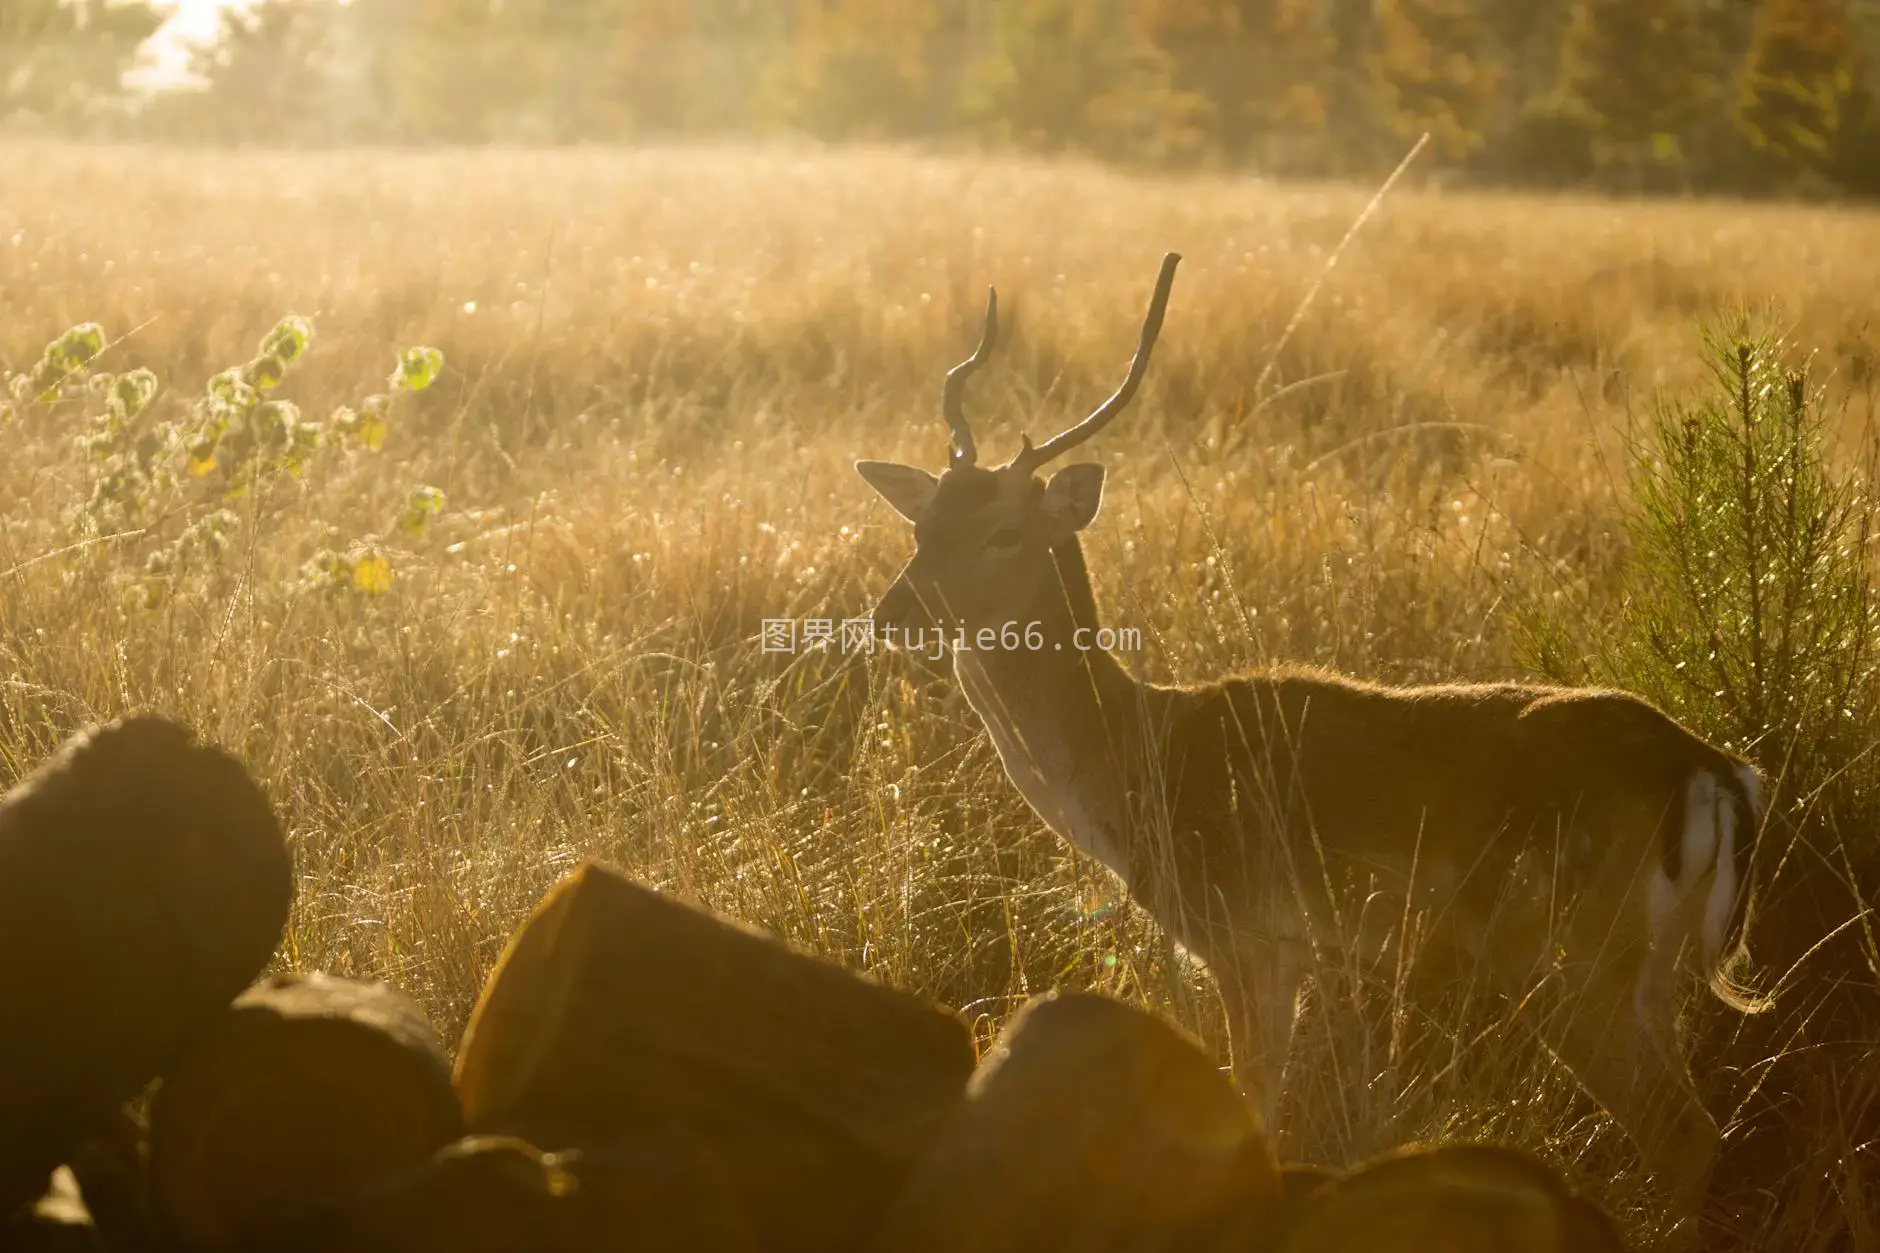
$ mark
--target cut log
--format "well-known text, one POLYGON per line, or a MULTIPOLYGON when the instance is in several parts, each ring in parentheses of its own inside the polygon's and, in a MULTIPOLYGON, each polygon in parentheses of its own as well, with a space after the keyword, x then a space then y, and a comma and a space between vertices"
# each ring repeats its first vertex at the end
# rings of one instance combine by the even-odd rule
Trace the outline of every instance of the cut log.
POLYGON ((711 1148, 698 1135, 676 1127, 629 1142, 560 1154, 559 1159, 573 1175, 588 1206, 582 1216, 582 1230, 590 1238, 572 1253, 586 1253, 595 1248, 621 1248, 647 1253, 755 1253, 761 1246, 756 1228, 742 1198, 711 1148))
POLYGON ((66 1165, 103 1247, 118 1253, 139 1253, 164 1247, 150 1194, 143 1128, 127 1109, 118 1109, 116 1116, 87 1135, 70 1157, 66 1165))
POLYGON ((486 1137, 452 1144, 410 1175, 336 1208, 306 1216, 256 1244, 272 1253, 510 1253, 525 1249, 535 1253, 572 1253, 566 1205, 577 1187, 571 1175, 530 1145, 510 1138, 486 1137))
POLYGON ((1287 1204, 1298 1205, 1305 1203, 1310 1196, 1322 1188, 1335 1183, 1343 1177, 1343 1172, 1332 1167, 1319 1164, 1289 1163, 1280 1169, 1280 1189, 1282 1198, 1287 1204))
POLYGON ((1273 1253, 1284 1234, 1292 1228, 1298 1214, 1317 1192, 1342 1178, 1342 1172, 1328 1166, 1294 1163, 1279 1168, 1277 1194, 1262 1190, 1248 1198, 1236 1212, 1193 1246, 1196 1253, 1273 1253))
POLYGON ((81 1198, 77 1183, 68 1169, 60 1168, 53 1175, 45 1195, 28 1210, 0 1223, 0 1249, 10 1253, 105 1253, 106 1248, 81 1198))
POLYGON ((414 1174, 340 1209, 300 1224, 268 1253, 589 1253, 610 1248, 645 1253, 756 1253, 756 1236, 715 1163, 697 1142, 672 1137, 602 1154, 575 1151, 547 1154, 513 1137, 473 1137, 449 1146, 414 1174))
POLYGON ((1591 1203, 1574 1195, 1554 1171, 1526 1154, 1510 1149, 1473 1145, 1415 1146, 1374 1160, 1313 1191, 1295 1213, 1279 1253, 1452 1253, 1624 1253, 1626 1247, 1611 1219, 1591 1203))
POLYGON ((160 719, 140 716, 77 736, 0 802, 0 1215, 32 1201, 81 1136, 145 1087, 205 1023, 215 1018, 262 970, 283 933, 291 892, 290 864, 272 808, 242 764, 217 748, 192 743, 189 731, 160 719))
POLYGON ((153 1195, 165 1226, 189 1246, 204 1249, 231 1249, 303 1214, 335 1204, 417 1168, 460 1133, 460 1122, 444 1048, 416 1005, 389 986, 314 975, 280 977, 244 993, 167 1076, 153 1098, 150 1116, 150 1169, 153 1195))
POLYGON ((1276 1203, 1281 1189, 1276 1165, 1256 1114, 1194 1043, 1157 1017, 1102 996, 1053 994, 1036 999, 1022 1009, 971 1083, 967 1100, 898 1198, 871 1246, 880 1253, 953 1253, 1061 1249, 1150 1251, 1217 1247, 1224 1232, 1241 1229, 1250 1210, 1276 1203))
POLYGON ((552 891, 513 940, 478 1004, 458 1059, 457 1084, 470 1131, 516 1135, 555 1146, 606 1146, 679 1127, 695 1132, 721 1162, 768 1248, 852 1248, 869 1230, 911 1164, 960 1099, 974 1062, 969 1034, 958 1017, 635 884, 607 869, 587 864, 552 891))

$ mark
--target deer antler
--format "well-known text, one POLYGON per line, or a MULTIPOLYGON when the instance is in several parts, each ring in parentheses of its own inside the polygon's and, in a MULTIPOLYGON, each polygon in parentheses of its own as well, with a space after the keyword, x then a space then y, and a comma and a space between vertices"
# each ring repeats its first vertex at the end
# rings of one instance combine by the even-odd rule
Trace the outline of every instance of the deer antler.
POLYGON ((1137 351, 1124 381, 1117 391, 1085 419, 1034 448, 1027 437, 1012 465, 1025 473, 1033 472, 1046 463, 1081 444, 1096 434, 1130 403, 1143 377, 1161 328, 1180 256, 1172 252, 1165 255, 1144 322, 1137 351))
POLYGON ((972 356, 949 370, 946 376, 943 394, 943 415, 951 433, 952 450, 949 463, 954 467, 969 468, 976 463, 976 444, 962 407, 963 384, 987 361, 997 342, 998 330, 996 289, 989 286, 982 337, 972 356))

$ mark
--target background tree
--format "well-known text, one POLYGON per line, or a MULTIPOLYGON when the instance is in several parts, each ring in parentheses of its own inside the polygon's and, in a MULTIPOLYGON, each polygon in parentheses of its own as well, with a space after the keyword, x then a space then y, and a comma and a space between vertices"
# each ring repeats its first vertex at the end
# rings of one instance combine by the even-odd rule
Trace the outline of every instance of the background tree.
POLYGON ((1377 0, 1377 49, 1370 61, 1383 112, 1400 136, 1413 136, 1427 130, 1433 135, 1439 157, 1462 158, 1482 147, 1493 124, 1504 75, 1478 0, 1377 0))
POLYGON ((1172 91, 1171 102, 1182 106, 1171 118, 1169 137, 1172 149, 1194 152, 1212 150, 1232 158, 1248 153, 1257 137, 1269 128, 1274 110, 1286 95, 1282 82, 1300 67, 1287 63, 1274 0, 1137 0, 1134 23, 1141 37, 1161 54, 1172 91))
POLYGON ((1576 0, 1564 37, 1561 60, 1561 86, 1564 97, 1584 109, 1597 128, 1605 165, 1643 171, 1647 166, 1681 167, 1680 137, 1713 92, 1712 59, 1688 0, 1576 0))
POLYGON ((627 49, 615 87, 625 93, 634 134, 648 135, 719 133, 749 126, 754 120, 756 89, 782 53, 787 9, 773 0, 613 0, 624 21, 627 49))
MULTIPOLYGON (((648 16, 619 0, 587 0, 577 5, 558 0, 503 0, 493 5, 487 37, 491 42, 489 62, 499 70, 504 91, 495 128, 505 139, 556 143, 617 137, 630 129, 632 118, 628 88, 637 67, 640 30, 628 19, 648 16)), ((654 23, 666 14, 654 12, 654 23)))
POLYGON ((1072 146, 1115 155, 1141 155, 1151 148, 1175 102, 1165 58, 1133 30, 1120 6, 1105 0, 993 0, 992 47, 969 71, 963 90, 963 114, 991 135, 1033 150, 1072 146))
POLYGON ((1483 37, 1505 69, 1504 88, 1500 95, 1500 120, 1503 125, 1536 103, 1555 96, 1561 80, 1561 61, 1566 32, 1573 8, 1573 0, 1475 0, 1484 25, 1483 37))
POLYGON ((1362 173, 1366 177, 1393 166, 1403 156, 1404 148, 1381 113, 1370 66, 1378 45, 1375 0, 1319 0, 1304 10, 1298 36, 1309 42, 1307 56, 1314 68, 1310 91, 1296 87, 1284 130, 1304 142, 1289 153, 1281 149, 1286 164, 1333 175, 1362 173))
POLYGON ((767 83, 766 102, 779 120, 823 136, 876 138, 912 135, 930 129, 939 122, 936 44, 942 33, 944 16, 938 5, 895 0, 810 0, 798 5, 767 83))
POLYGON ((162 17, 144 0, 105 4, 104 0, 0 0, 0 121, 33 119, 59 127, 99 126, 120 117, 125 100, 123 81, 142 45, 161 25, 162 17))
POLYGON ((1787 166, 1822 170, 1831 165, 1865 108, 1865 55, 1856 34, 1847 0, 1766 0, 1757 22, 1740 82, 1735 114, 1738 127, 1753 146, 1787 166))
POLYGON ((354 0, 348 10, 352 40, 348 54, 356 63, 349 70, 373 84, 377 99, 373 140, 475 143, 496 137, 495 118, 514 101, 515 81, 493 44, 494 16, 491 0, 354 0))
MULTIPOLYGON (((1783 191, 1805 172, 1844 188, 1880 193, 1880 109, 1870 109, 1866 65, 1880 50, 1880 0, 582 0, 244 0, 195 59, 204 90, 168 96, 141 116, 150 135, 264 142, 599 142, 801 129, 833 139, 903 138, 971 132, 999 144, 1165 162, 1212 162, 1282 174, 1370 177, 1400 159, 1409 136, 1428 129, 1439 141, 1427 164, 1465 165, 1473 175, 1517 183, 1783 191)), ((34 115, 61 129, 112 116, 122 73, 157 22, 146 0, 0 0, 0 114, 34 115)))
POLYGON ((558 142, 734 130, 750 123, 752 88, 774 56, 781 19, 774 0, 593 0, 577 5, 538 0, 354 0, 352 7, 367 14, 366 37, 393 100, 387 121, 414 138, 474 141, 492 139, 558 142))
POLYGON ((223 141, 309 143, 333 139, 336 128, 335 107, 342 101, 339 56, 345 52, 337 27, 352 17, 334 0, 267 0, 250 8, 224 8, 215 37, 190 49, 189 69, 203 86, 164 97, 155 106, 150 125, 223 141))

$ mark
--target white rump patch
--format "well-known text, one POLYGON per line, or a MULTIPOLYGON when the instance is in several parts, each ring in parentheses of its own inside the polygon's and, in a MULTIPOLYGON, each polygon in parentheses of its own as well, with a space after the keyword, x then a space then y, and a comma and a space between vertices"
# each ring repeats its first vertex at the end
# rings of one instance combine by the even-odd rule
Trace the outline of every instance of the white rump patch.
MULTIPOLYGON (((1687 786, 1684 827, 1682 835, 1679 885, 1685 892, 1695 887, 1702 874, 1710 868, 1717 846, 1721 791, 1718 780, 1709 770, 1701 769, 1693 774, 1687 786)), ((1725 813, 1733 807, 1726 804, 1720 807, 1725 813)))
POLYGON ((1743 764, 1735 768, 1735 773, 1748 800, 1753 823, 1759 826, 1763 811, 1763 802, 1760 776, 1754 766, 1743 764))
MULTIPOLYGON (((1720 960, 1738 886, 1734 862, 1736 841, 1737 811, 1731 794, 1711 769, 1701 768, 1692 773, 1687 784, 1680 844, 1680 869, 1674 882, 1662 864, 1655 869, 1649 882, 1649 907, 1654 945, 1676 946, 1688 904, 1703 887, 1706 876, 1711 877, 1703 912, 1699 938, 1706 963, 1713 966, 1720 960)), ((1753 778, 1745 782, 1753 799, 1757 795, 1753 778)))
MULTIPOLYGON (((1724 795, 1715 815, 1716 846, 1714 879, 1706 905, 1701 938, 1706 959, 1713 967, 1721 960, 1727 937, 1726 933, 1740 886, 1737 880, 1736 860, 1738 808, 1724 795)), ((1760 788, 1753 769, 1739 766, 1737 773, 1745 788, 1752 815, 1760 815, 1760 788)), ((1753 832, 1748 832, 1742 838, 1753 838, 1753 832)))
POLYGON ((1660 865, 1654 868, 1649 879, 1649 903, 1650 931, 1654 948, 1678 943, 1677 927, 1681 912, 1679 907, 1682 899, 1679 890, 1660 865))

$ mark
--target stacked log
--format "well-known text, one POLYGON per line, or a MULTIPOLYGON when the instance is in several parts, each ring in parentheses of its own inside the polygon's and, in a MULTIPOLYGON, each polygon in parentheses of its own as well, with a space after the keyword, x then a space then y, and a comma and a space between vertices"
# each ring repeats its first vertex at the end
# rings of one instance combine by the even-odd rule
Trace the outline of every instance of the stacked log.
POLYGON ((304 1220, 300 1230, 281 1239, 275 1247, 287 1253, 484 1253, 534 1248, 550 1253, 572 1250, 567 1212, 577 1187, 557 1159, 522 1141, 504 1138, 479 1138, 451 1144, 404 1177, 304 1220))
POLYGON ((106 1253, 107 1248, 86 1206, 73 1171, 61 1166, 54 1173, 44 1195, 21 1217, 0 1232, 0 1245, 13 1253, 106 1253))
POLYGON ((241 764, 218 748, 195 744, 187 731, 164 720, 140 716, 77 736, 0 802, 0 1215, 31 1202, 91 1129, 140 1091, 261 972, 280 940, 289 908, 291 873, 281 831, 267 800, 241 764))
POLYGON ((1569 1190, 1555 1173, 1530 1156, 1500 1147, 1459 1144, 1410 1147, 1375 1159, 1344 1176, 1320 1183, 1296 1204, 1274 1253, 1339 1253, 1360 1248, 1379 1253, 1622 1253, 1626 1247, 1609 1217, 1569 1190))
POLYGON ((150 1175, 156 1206, 167 1230, 191 1248, 223 1251, 250 1247, 281 1228, 420 1166, 459 1135, 460 1121, 446 1050, 416 1004, 389 986, 316 975, 279 977, 243 993, 166 1077, 150 1105, 150 1175))
POLYGON ((759 1246, 751 1223, 712 1161, 695 1142, 648 1140, 640 1153, 595 1154, 572 1149, 548 1154, 514 1137, 479 1136, 453 1143, 412 1174, 302 1224, 299 1233, 273 1246, 282 1253, 582 1253, 613 1248, 644 1253, 755 1253, 759 1246))
POLYGON ((1193 1042, 1156 1017, 1102 996, 1049 994, 1021 1009, 971 1081, 967 1100, 930 1148, 870 1244, 875 1253, 923 1253, 971 1249, 994 1253, 1050 1248, 1194 1248, 1250 1208, 1265 1207, 1281 1196, 1277 1163, 1252 1109, 1193 1042))
POLYGON ((466 1034, 455 1077, 470 1131, 520 1135, 541 1143, 594 1148, 682 1129, 710 1146, 772 1247, 853 1248, 873 1226, 902 1178, 962 1097, 975 1060, 969 1034, 959 1018, 647 889, 591 864, 554 889, 514 939, 487 986, 466 1034))
POLYGON ((1624 1247, 1610 1220, 1529 1155, 1481 1146, 1415 1146, 1347 1171, 1279 1165, 1258 1118, 1193 1041, 1155 1015, 1100 996, 1048 993, 1019 1012, 982 1060, 958 1017, 590 864, 556 886, 513 938, 482 994, 455 1063, 414 1003, 391 987, 308 973, 255 983, 283 929, 291 882, 279 830, 263 795, 238 762, 173 725, 146 717, 80 736, 0 803, 0 1249, 40 1253, 582 1253, 609 1248, 649 1253, 929 1253, 1074 1249, 1130 1253, 1488 1253, 1608 1253, 1624 1247), (145 1126, 123 1111, 155 1079, 145 1126))

